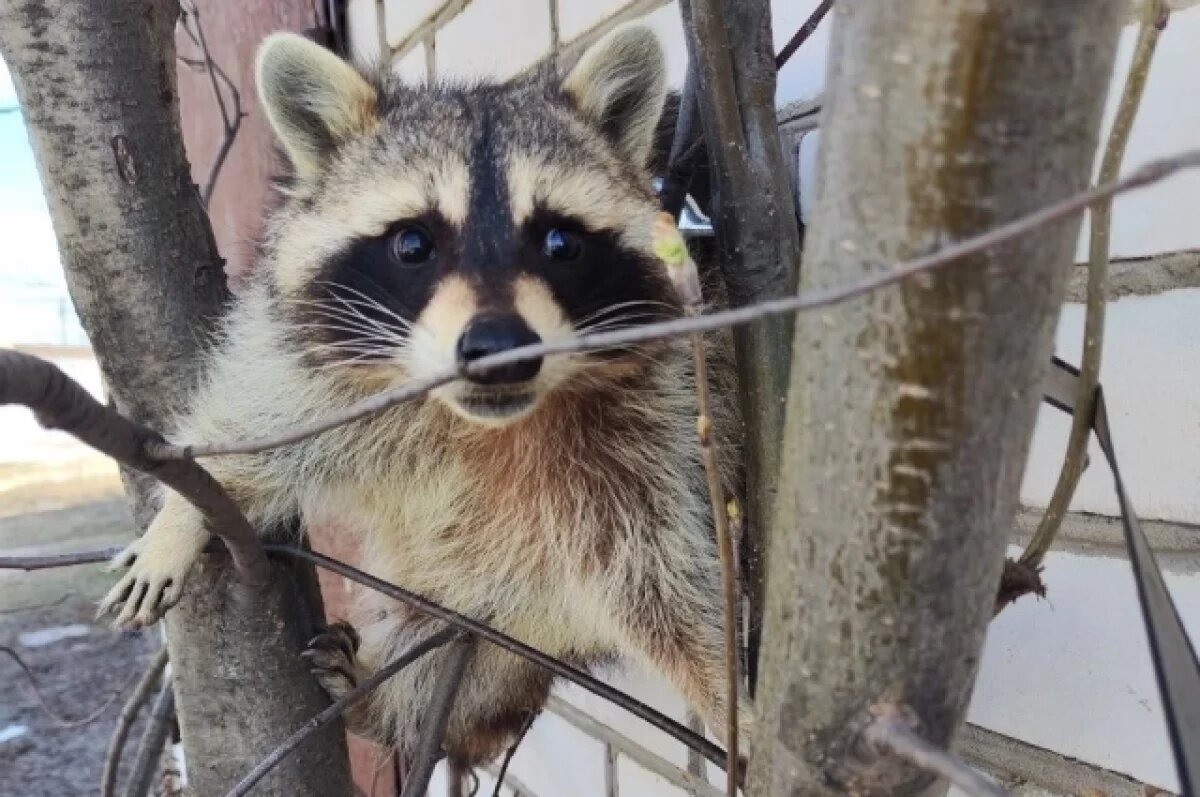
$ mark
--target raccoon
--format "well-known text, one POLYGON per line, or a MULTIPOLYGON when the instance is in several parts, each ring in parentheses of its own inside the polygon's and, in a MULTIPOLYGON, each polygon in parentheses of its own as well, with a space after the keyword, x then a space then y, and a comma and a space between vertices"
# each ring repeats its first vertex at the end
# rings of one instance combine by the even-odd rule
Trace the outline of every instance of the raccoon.
MULTIPOLYGON (((569 67, 539 68, 507 82, 406 87, 387 74, 358 69, 299 35, 275 34, 263 42, 256 65, 261 103, 295 174, 266 229, 261 262, 229 314, 202 383, 172 436, 185 441, 231 440, 282 432, 395 385, 522 345, 677 317, 683 310, 651 245, 657 205, 647 166, 666 96, 664 55, 653 33, 633 26, 610 35, 569 67)), ((438 388, 424 398, 275 451, 205 461, 258 528, 273 528, 298 515, 309 525, 330 519, 361 534, 362 559, 368 570, 583 668, 631 655, 665 675, 718 734, 724 727, 725 693, 720 575, 698 446, 693 378, 688 344, 670 340, 511 364, 438 388)), ((452 760, 470 766, 497 756, 549 695, 551 675, 522 659, 485 643, 476 649, 449 721, 445 749, 452 760)), ((101 604, 124 625, 149 625, 178 600, 189 569, 210 537, 197 510, 169 489, 148 532, 114 561, 128 569, 101 604)), ((356 627, 337 623, 306 652, 321 683, 335 698, 440 626, 385 595, 361 595, 356 627)), ((445 653, 434 651, 392 678, 347 716, 351 730, 412 756, 445 653)), ((724 337, 709 342, 727 492, 736 488, 737 426, 724 337)))

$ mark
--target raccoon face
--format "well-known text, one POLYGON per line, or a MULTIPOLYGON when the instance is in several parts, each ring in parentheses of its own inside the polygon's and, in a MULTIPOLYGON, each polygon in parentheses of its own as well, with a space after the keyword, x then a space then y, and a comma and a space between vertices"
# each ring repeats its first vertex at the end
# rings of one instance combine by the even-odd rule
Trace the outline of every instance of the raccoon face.
MULTIPOLYGON (((676 316, 681 310, 650 243, 658 206, 645 169, 665 95, 664 64, 659 41, 647 30, 629 27, 593 47, 564 78, 548 69, 498 85, 403 87, 384 79, 371 80, 326 50, 298 36, 278 33, 263 44, 256 67, 262 104, 297 173, 289 201, 269 224, 267 245, 270 275, 281 297, 284 318, 314 365, 349 383, 373 388, 441 373, 463 363, 525 345, 676 316)), ((484 425, 504 425, 530 413, 553 391, 580 390, 648 367, 656 353, 644 346, 502 366, 440 388, 433 395, 462 417, 484 425)))

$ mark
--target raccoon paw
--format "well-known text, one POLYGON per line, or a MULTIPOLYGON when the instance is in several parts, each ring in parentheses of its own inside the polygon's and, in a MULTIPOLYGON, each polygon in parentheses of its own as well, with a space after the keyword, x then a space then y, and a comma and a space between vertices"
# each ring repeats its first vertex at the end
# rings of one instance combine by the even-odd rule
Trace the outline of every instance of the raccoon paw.
POLYGON ((132 543, 109 563, 109 571, 128 566, 127 571, 100 602, 96 616, 118 613, 113 625, 123 629, 137 629, 152 625, 180 600, 187 575, 203 548, 203 537, 197 542, 177 538, 173 535, 157 534, 152 530, 132 543))
POLYGON ((309 662, 312 672, 331 699, 337 700, 355 687, 358 682, 356 656, 360 643, 360 638, 352 626, 344 621, 338 621, 329 626, 309 642, 306 649, 301 655, 309 662))

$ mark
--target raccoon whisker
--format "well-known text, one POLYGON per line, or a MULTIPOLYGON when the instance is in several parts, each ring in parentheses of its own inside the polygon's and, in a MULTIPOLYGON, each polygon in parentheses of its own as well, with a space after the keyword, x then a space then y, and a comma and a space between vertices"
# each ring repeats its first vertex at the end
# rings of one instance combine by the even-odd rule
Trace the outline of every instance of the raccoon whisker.
POLYGON ((360 309, 352 305, 350 300, 338 298, 337 301, 345 306, 339 307, 323 303, 315 310, 325 317, 334 320, 350 321, 379 330, 391 330, 397 327, 403 331, 407 331, 412 327, 401 319, 400 323, 395 323, 389 318, 382 319, 364 314, 360 309))
POLYGON ((390 339, 399 339, 405 337, 411 330, 407 328, 395 328, 357 314, 350 315, 343 313, 330 312, 324 309, 318 309, 314 312, 315 320, 296 326, 303 327, 317 328, 326 326, 352 329, 363 333, 390 339))
POLYGON ((633 327, 663 320, 663 315, 651 313, 636 313, 634 314, 627 314, 614 318, 604 320, 576 328, 576 334, 588 334, 603 331, 611 331, 633 327))
POLYGON ((293 325, 293 329, 339 332, 349 334, 354 337, 386 340, 396 342, 404 340, 406 331, 392 330, 385 327, 372 326, 358 319, 350 318, 331 317, 326 320, 321 319, 293 325))
POLYGON ((296 298, 287 300, 291 303, 322 314, 327 317, 339 320, 356 320, 375 327, 386 327, 395 326, 408 331, 412 324, 382 305, 361 300, 333 295, 328 299, 317 300, 296 298), (372 317, 364 314, 360 307, 381 311, 386 314, 385 318, 372 317))
MULTIPOLYGON (((402 317, 393 310, 383 305, 376 299, 350 286, 324 281, 318 281, 317 283, 325 286, 329 293, 344 302, 350 301, 334 292, 334 288, 352 293, 360 299, 355 301, 363 302, 368 307, 380 310, 402 325, 410 327, 412 323, 402 317)), ((386 290, 375 281, 364 275, 363 278, 367 279, 382 290, 386 290)))
POLYGON ((307 354, 321 354, 355 352, 393 352, 401 350, 401 346, 364 338, 318 343, 305 347, 301 352, 307 354))
POLYGON ((611 313, 635 307, 660 307, 670 311, 661 315, 674 317, 680 313, 677 307, 663 301, 645 300, 633 300, 606 306, 576 321, 576 327, 586 326, 588 323, 611 313))
POLYGON ((301 329, 348 333, 360 339, 382 340, 398 344, 406 342, 406 337, 392 330, 372 328, 347 321, 341 322, 315 322, 295 325, 294 328, 301 329))
POLYGON ((318 366, 316 370, 322 371, 345 367, 362 367, 382 364, 377 355, 365 353, 350 358, 324 363, 318 366))

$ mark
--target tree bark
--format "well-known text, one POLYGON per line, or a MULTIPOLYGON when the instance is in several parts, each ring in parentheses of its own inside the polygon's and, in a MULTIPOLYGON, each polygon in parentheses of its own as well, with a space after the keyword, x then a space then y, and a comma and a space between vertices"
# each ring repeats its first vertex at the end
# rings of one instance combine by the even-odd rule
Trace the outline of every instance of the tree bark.
MULTIPOLYGON (((759 722, 749 780, 751 795, 916 794, 931 786, 928 776, 864 750, 858 735, 876 703, 901 702, 916 710, 924 737, 947 748, 964 715, 994 597, 1078 229, 1078 222, 1048 228, 933 274, 797 320, 778 501, 770 542, 759 722)), ((818 198, 800 278, 804 290, 852 282, 893 262, 979 232, 1082 189, 1088 182, 1124 4, 1121 0, 920 0, 914 3, 838 3, 818 170, 818 198)))
MULTIPOLYGON (((698 99, 712 171, 713 219, 722 256, 722 270, 734 307, 795 292, 801 252, 799 223, 775 111, 776 68, 771 32, 769 0, 682 0, 682 12, 698 79, 698 99)), ((775 499, 792 331, 791 319, 781 315, 735 330, 741 408, 745 426, 744 447, 747 486, 747 522, 753 548, 748 576, 755 615, 761 604, 761 556, 775 499)))
MULTIPOLYGON (((160 430, 182 405, 197 377, 201 344, 227 297, 222 264, 190 174, 180 134, 173 32, 178 8, 166 0, 17 0, 0 4, 0 50, 11 67, 47 197, 71 295, 98 357, 107 390, 122 414, 160 430)), ((250 594, 234 580, 227 558, 214 554, 192 573, 184 601, 168 615, 167 629, 179 716, 191 782, 197 794, 220 794, 310 716, 328 703, 298 655, 322 612, 311 567, 275 563, 270 587, 250 594)), ((333 723, 263 782, 262 795, 339 795, 351 792, 343 729, 333 723)), ((155 513, 145 481, 126 479, 142 527, 155 513)))

